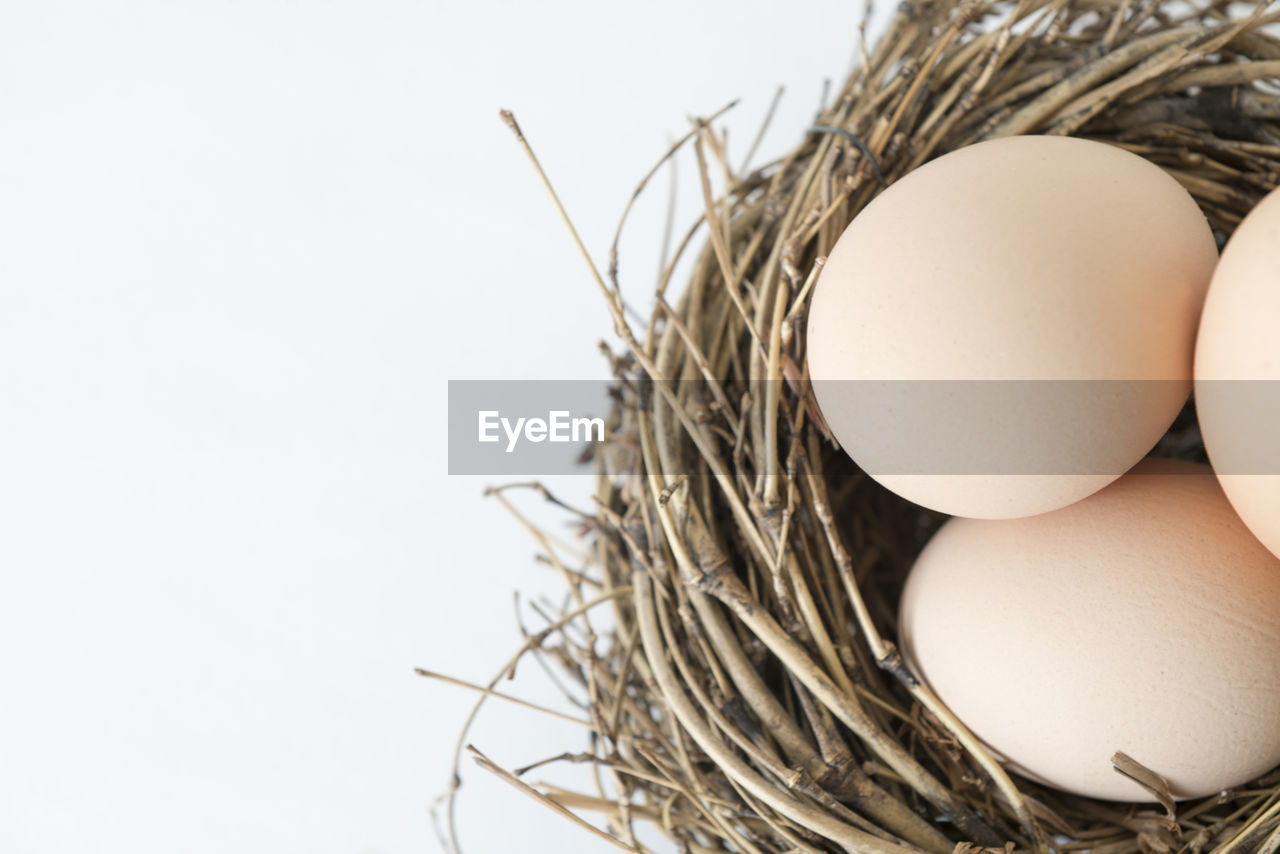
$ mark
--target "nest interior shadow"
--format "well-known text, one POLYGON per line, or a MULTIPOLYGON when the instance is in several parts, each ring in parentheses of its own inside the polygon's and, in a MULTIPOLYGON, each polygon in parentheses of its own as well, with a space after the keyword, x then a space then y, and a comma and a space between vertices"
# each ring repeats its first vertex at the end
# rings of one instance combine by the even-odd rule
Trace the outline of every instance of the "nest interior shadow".
MULTIPOLYGON (((789 156, 741 175, 727 165, 711 121, 697 123, 686 142, 697 149, 706 213, 678 251, 699 253, 680 288, 667 275, 654 296, 651 320, 632 323, 612 272, 595 275, 627 350, 612 358, 618 385, 608 440, 598 455, 597 507, 582 515, 594 555, 585 571, 564 571, 570 601, 564 620, 525 647, 560 660, 589 697, 591 751, 575 758, 593 764, 601 787, 593 794, 527 786, 518 775, 500 772, 555 808, 603 817, 606 838, 628 851, 647 850, 634 829, 644 821, 688 852, 947 852, 967 850, 1213 852, 1280 851, 1280 775, 1211 798, 1174 804, 1151 779, 1152 803, 1123 805, 1063 794, 1008 774, 904 667, 893 645, 896 600, 905 572, 941 518, 890 494, 862 474, 830 441, 806 383, 804 321, 808 297, 823 259, 853 216, 887 185, 933 157, 980 140, 1025 133, 1076 135, 1120 146, 1161 166, 1194 196, 1221 241, 1280 178, 1280 43, 1270 26, 1280 15, 1274 4, 1183 3, 1158 0, 1027 0, 1023 2, 907 2, 789 156), (612 608, 609 630, 597 632, 590 620, 595 607, 612 608), (713 198, 707 174, 728 175, 728 192, 713 198)), ((1164 442, 1173 453, 1198 454, 1193 419, 1184 415, 1164 442)), ((1012 692, 995 663, 975 662, 973 677, 1012 692)))

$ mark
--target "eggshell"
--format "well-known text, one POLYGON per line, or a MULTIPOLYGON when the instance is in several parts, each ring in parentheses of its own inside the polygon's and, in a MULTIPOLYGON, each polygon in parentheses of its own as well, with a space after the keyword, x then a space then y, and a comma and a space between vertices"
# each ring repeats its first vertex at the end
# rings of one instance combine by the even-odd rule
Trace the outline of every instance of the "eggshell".
POLYGON ((1176 798, 1201 797, 1246 782, 1280 764, 1280 560, 1263 548, 1234 513, 1207 465, 1150 459, 1102 491, 1065 509, 1018 520, 951 519, 930 541, 910 573, 900 605, 900 644, 910 665, 957 716, 1013 770, 1068 792, 1113 800, 1151 800, 1141 787, 1112 769, 1110 757, 1121 750, 1167 779, 1176 798))
POLYGON ((871 477, 916 503, 951 514, 987 518, 1019 517, 1056 509, 1097 491, 1141 459, 1170 425, 1190 392, 1195 330, 1217 254, 1211 230, 1194 200, 1163 169, 1114 146, 1072 138, 1028 136, 987 141, 947 154, 902 177, 862 210, 839 238, 817 281, 808 319, 807 359, 819 405, 838 442, 871 477))
POLYGON ((1228 243, 1212 279, 1200 327, 1195 365, 1197 412, 1206 448, 1229 500, 1253 533, 1274 553, 1280 554, 1280 277, 1280 191, 1273 191, 1243 220, 1228 243))

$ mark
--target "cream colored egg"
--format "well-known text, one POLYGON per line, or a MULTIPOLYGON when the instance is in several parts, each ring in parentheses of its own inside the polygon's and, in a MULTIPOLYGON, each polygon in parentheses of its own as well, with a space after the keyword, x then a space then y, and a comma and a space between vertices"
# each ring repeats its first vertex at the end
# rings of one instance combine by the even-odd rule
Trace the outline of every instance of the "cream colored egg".
POLYGON ((1026 136, 984 142, 947 154, 906 175, 873 200, 849 225, 830 254, 816 286, 808 318, 808 363, 820 409, 842 447, 871 477, 916 503, 954 515, 989 518, 1020 517, 1059 508, 1101 489, 1143 457, 1169 426, 1190 393, 1195 329, 1217 253, 1211 230, 1194 200, 1160 168, 1132 153, 1101 143, 1062 137, 1026 136))
POLYGON ((900 643, 911 666, 953 712, 1013 770, 1069 792, 1113 800, 1151 800, 1139 786, 1112 769, 1111 756, 1121 750, 1167 779, 1176 798, 1198 797, 1247 782, 1280 764, 1280 563, 1248 531, 1228 503, 1208 466, 1150 459, 1095 495, 1062 510, 1018 520, 951 519, 929 542, 909 576, 900 607, 900 643))
POLYGON ((1273 553, 1280 554, 1280 189, 1269 194, 1241 223, 1224 250, 1207 296, 1197 344, 1195 373, 1197 413, 1207 451, 1229 499, 1248 527, 1273 553))

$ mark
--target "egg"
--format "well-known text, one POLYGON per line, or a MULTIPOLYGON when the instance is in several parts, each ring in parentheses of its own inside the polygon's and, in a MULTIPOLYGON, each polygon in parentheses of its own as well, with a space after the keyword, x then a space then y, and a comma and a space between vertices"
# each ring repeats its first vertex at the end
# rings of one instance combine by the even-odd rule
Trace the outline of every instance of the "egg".
POLYGON ((1111 756, 1120 750, 1167 779, 1175 798, 1199 797, 1250 781, 1280 763, 1280 562, 1250 534, 1231 507, 1207 465, 1149 459, 1093 496, 1051 513, 1015 520, 952 519, 931 539, 910 572, 899 607, 899 643, 911 668, 999 759, 1020 774, 1071 793, 1113 800, 1152 800, 1143 788, 1112 769, 1111 756))
POLYGON ((1280 554, 1280 276, 1280 190, 1271 192, 1240 224, 1225 248, 1209 289, 1197 341, 1195 375, 1197 413, 1206 449, 1231 503, 1253 533, 1275 554, 1280 554))
POLYGON ((1193 349, 1199 314, 1217 256, 1213 234, 1194 200, 1173 178, 1147 160, 1111 145, 1072 138, 1025 135, 983 142, 944 155, 909 173, 875 198, 853 219, 834 246, 815 285, 807 326, 807 360, 818 405, 836 440, 864 471, 897 494, 929 508, 966 517, 1013 518, 1050 511, 1080 500, 1113 481, 1149 452, 1185 403, 1191 388, 1193 349))

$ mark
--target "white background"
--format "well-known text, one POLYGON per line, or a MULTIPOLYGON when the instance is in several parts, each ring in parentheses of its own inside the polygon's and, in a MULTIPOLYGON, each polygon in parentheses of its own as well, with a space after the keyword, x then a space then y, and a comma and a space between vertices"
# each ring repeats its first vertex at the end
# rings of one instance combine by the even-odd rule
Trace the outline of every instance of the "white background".
MULTIPOLYGON (((595 346, 611 325, 587 273, 497 109, 514 109, 596 257, 602 261, 618 214, 638 179, 692 116, 743 98, 726 122, 736 163, 780 83, 788 89, 763 153, 776 156, 798 139, 818 105, 823 77, 841 78, 853 60, 860 7, 853 3, 758 3, 332 2, 9 2, 0 3, 0 844, 5 854, 340 852, 363 854, 437 851, 427 805, 447 784, 452 743, 472 696, 413 675, 418 665, 483 682, 518 643, 511 593, 557 590, 532 543, 470 477, 448 477, 444 429, 447 379, 586 378, 605 374, 595 346)), ((464 851, 613 851, 467 763, 459 813, 464 851)), ((470 739, 507 767, 586 745, 582 731, 493 705, 470 739)), ((623 285, 640 308, 654 280, 666 177, 639 208, 622 257, 623 285)), ((505 689, 548 703, 556 696, 533 666, 505 689)), ((553 486, 580 501, 590 480, 568 476, 553 486)), ((686 158, 680 229, 695 210, 686 158)))

